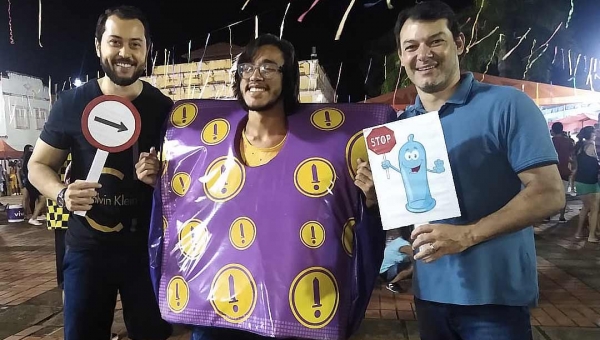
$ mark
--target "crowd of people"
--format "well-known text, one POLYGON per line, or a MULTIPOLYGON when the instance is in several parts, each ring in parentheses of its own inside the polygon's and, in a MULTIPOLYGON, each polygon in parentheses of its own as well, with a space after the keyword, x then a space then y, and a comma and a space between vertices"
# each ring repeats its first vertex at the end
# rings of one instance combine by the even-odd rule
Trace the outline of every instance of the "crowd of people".
MULTIPOLYGON (((479 83, 470 72, 461 72, 459 60, 465 49, 465 40, 453 10, 442 1, 421 2, 399 13, 395 29, 400 62, 418 91, 417 101, 396 118, 401 120, 436 111, 441 119, 462 216, 426 224, 409 228, 409 237, 395 239, 386 246, 369 162, 360 159, 354 180, 361 207, 354 239, 356 249, 367 243, 372 252, 363 254, 355 264, 361 286, 354 301, 368 301, 378 277, 393 291, 401 290, 397 283, 411 276, 421 338, 426 340, 459 339, 532 339, 529 308, 537 304, 538 290, 533 224, 565 208, 565 188, 560 179, 568 180, 551 139, 542 113, 532 100, 517 89, 479 83)), ((86 216, 71 214, 66 235, 66 249, 61 270, 64 277, 64 326, 66 340, 107 340, 110 336, 117 294, 121 296, 125 322, 130 339, 163 340, 171 336, 172 326, 162 319, 149 271, 148 240, 153 191, 162 170, 159 157, 161 129, 174 103, 151 85, 138 79, 145 71, 151 38, 149 24, 142 12, 134 7, 121 6, 107 10, 98 19, 95 34, 96 51, 106 76, 60 94, 28 162, 28 177, 31 185, 69 211, 86 211, 86 216), (101 176, 98 183, 84 181, 97 151, 82 134, 81 115, 88 103, 101 95, 114 95, 129 99, 141 114, 142 124, 138 145, 141 155, 134 154, 133 148, 109 156, 105 164, 121 177, 101 176), (71 152, 70 182, 62 182, 57 172, 71 152), (125 196, 132 205, 103 204, 97 197, 125 196)), ((239 57, 233 87, 239 104, 248 114, 240 129, 234 128, 244 166, 260 169, 286 151, 289 118, 298 107, 299 69, 293 45, 268 33, 253 40, 239 57)), ((593 182, 593 134, 581 134, 581 142, 573 146, 578 169, 574 179, 578 194, 592 195, 584 199, 590 212, 597 211, 597 179, 593 182)), ((268 339, 247 330, 211 326, 199 315, 193 324, 192 340, 233 339, 268 339)), ((301 206, 288 208, 290 213, 311 220, 313 211, 301 206)), ((363 318, 367 303, 358 306, 358 320, 363 318)), ((590 236, 598 217, 590 215, 590 236)), ((331 205, 346 197, 332 197, 331 205)), ((274 318, 285 311, 273 311, 274 318)))
MULTIPOLYGON (((43 225, 45 204, 45 199, 35 187, 31 183, 28 179, 28 165, 33 149, 33 145, 26 145, 23 151, 23 155, 21 159, 15 159, 4 162, 9 167, 6 171, 3 164, 0 170, 2 173, 0 177, 0 195, 5 196, 22 196, 21 204, 23 208, 25 216, 29 224, 37 226, 43 225)), ((3 209, 7 208, 3 206, 3 209)))
MULTIPOLYGON (((564 187, 565 193, 575 193, 581 200, 583 205, 579 215, 575 238, 580 239, 586 238, 589 243, 600 243, 600 231, 597 227, 599 221, 600 205, 600 187, 599 182, 600 170, 599 159, 596 147, 596 129, 593 125, 584 127, 577 133, 577 143, 564 131, 563 123, 557 122, 552 125, 551 131, 552 139, 559 160, 558 167, 564 187), (583 232, 587 229, 587 233, 583 232)), ((566 222, 565 213, 567 202, 560 212, 559 221, 566 222)))

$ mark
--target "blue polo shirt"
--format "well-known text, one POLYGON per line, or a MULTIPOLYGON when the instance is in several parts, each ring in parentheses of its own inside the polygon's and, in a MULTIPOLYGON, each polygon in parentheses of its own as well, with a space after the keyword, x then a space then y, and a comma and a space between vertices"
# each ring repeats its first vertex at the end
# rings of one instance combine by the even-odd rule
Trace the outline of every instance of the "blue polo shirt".
MULTIPOLYGON (((501 209, 522 190, 522 184, 518 176, 520 172, 536 167, 558 163, 557 155, 550 137, 545 119, 536 104, 524 93, 512 87, 489 85, 476 81, 471 73, 464 73, 456 93, 442 107, 439 112, 461 211, 461 217, 435 222, 456 225, 470 224, 501 209)), ((416 260, 413 284, 416 297, 423 300, 449 304, 468 305, 494 304, 516 306, 536 306, 539 293, 536 268, 536 256, 533 227, 528 227, 519 231, 504 235, 474 246, 459 254, 447 255, 429 264, 416 260)), ((399 119, 408 118, 426 112, 418 96, 415 105, 409 106, 399 119)))

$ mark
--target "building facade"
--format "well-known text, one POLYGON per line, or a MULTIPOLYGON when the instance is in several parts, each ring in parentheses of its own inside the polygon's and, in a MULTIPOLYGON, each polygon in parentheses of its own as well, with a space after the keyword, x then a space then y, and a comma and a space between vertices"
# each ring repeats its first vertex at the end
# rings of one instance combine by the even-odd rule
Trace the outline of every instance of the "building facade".
POLYGON ((44 86, 42 79, 13 72, 7 72, 0 76, 0 138, 13 148, 17 150, 22 151, 25 145, 29 144, 34 145, 47 119, 51 105, 50 100, 48 87, 44 86))

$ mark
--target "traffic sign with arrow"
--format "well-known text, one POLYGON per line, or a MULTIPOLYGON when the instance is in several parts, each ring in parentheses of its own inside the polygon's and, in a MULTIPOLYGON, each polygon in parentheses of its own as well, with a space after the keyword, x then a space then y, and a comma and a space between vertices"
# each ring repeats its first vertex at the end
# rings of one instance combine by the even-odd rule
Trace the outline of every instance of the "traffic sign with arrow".
MULTIPOLYGON (((112 95, 102 95, 92 100, 85 108, 83 113, 81 122, 82 126, 82 131, 86 139, 90 144, 98 149, 95 156, 86 180, 88 182, 98 182, 99 179, 109 153, 114 153, 121 152, 130 148, 137 142, 141 129, 141 118, 139 113, 133 104, 124 98, 112 95)), ((86 211, 76 211, 75 214, 82 216, 86 215, 86 211)))

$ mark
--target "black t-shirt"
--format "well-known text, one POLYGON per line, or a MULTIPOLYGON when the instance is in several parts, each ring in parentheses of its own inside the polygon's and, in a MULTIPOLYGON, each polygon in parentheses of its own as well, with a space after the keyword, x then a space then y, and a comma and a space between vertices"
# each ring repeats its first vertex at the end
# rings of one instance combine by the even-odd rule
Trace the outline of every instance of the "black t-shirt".
MULTIPOLYGON (((98 196, 91 210, 87 212, 86 217, 72 214, 69 219, 66 245, 77 250, 122 247, 147 247, 148 231, 152 202, 152 188, 135 178, 135 164, 139 157, 139 152, 147 152, 153 146, 159 149, 161 128, 173 104, 171 100, 150 84, 143 82, 143 91, 132 102, 141 115, 141 131, 137 144, 122 152, 109 154, 98 182, 103 185, 98 191, 98 196)), ((40 137, 44 142, 58 149, 70 150, 72 154, 71 181, 86 179, 97 150, 86 140, 82 131, 81 120, 84 109, 89 102, 102 94, 97 80, 93 80, 80 87, 62 93, 52 109, 40 137)))

